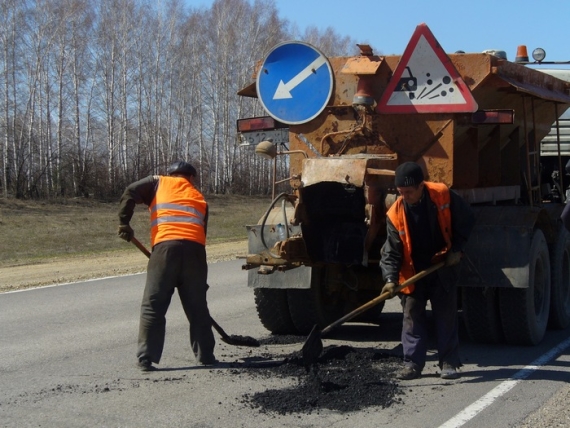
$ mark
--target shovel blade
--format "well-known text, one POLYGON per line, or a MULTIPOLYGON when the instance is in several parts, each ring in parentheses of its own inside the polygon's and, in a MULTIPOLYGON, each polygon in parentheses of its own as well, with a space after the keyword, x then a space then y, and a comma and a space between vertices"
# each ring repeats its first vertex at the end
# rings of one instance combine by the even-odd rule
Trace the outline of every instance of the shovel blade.
POLYGON ((231 335, 224 337, 223 335, 221 338, 222 341, 230 345, 236 346, 253 347, 260 347, 260 342, 252 337, 249 336, 231 335))
POLYGON ((321 332, 316 324, 314 325, 302 348, 303 361, 305 368, 309 369, 313 365, 317 363, 318 359, 322 352, 323 348, 323 344, 321 338, 321 332))

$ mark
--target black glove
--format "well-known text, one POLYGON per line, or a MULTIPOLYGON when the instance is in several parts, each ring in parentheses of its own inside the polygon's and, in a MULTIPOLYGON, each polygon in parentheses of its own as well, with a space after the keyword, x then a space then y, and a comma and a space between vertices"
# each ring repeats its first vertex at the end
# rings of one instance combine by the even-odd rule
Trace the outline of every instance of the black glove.
POLYGON ((462 253, 458 251, 456 252, 452 252, 450 251, 447 255, 446 259, 445 264, 446 267, 450 267, 458 265, 461 261, 462 253))
POLYGON ((118 236, 122 239, 128 242, 132 241, 131 240, 134 236, 134 231, 128 224, 126 225, 120 225, 118 229, 118 236))
POLYGON ((397 284, 393 282, 387 282, 382 289, 381 294, 388 292, 390 293, 390 297, 388 298, 392 298, 395 297, 396 293, 397 284))

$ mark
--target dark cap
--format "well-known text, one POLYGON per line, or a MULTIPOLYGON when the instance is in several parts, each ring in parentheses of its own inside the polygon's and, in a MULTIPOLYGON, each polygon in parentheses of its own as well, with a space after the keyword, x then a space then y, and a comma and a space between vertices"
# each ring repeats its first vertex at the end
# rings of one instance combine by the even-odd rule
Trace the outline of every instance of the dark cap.
POLYGON ((167 171, 168 175, 179 174, 186 176, 196 176, 197 174, 196 169, 190 164, 186 162, 182 161, 177 161, 168 167, 167 171))
POLYGON ((414 162, 405 162, 397 167, 395 171, 395 183, 396 187, 405 187, 416 186, 424 181, 424 175, 422 170, 420 166, 414 162))

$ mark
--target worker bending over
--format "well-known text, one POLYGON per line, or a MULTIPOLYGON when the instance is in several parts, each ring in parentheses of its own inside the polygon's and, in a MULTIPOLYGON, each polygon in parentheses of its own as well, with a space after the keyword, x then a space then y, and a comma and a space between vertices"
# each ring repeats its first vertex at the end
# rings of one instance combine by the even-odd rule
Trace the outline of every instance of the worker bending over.
POLYGON ((207 230, 208 206, 203 196, 195 186, 196 169, 188 163, 179 160, 168 168, 168 176, 150 176, 133 183, 126 188, 121 198, 119 212, 119 236, 128 242, 134 237, 134 232, 129 223, 134 212, 135 205, 143 203, 149 207, 151 220, 151 239, 152 251, 148 265, 146 283, 141 306, 137 359, 139 368, 144 371, 151 371, 157 369, 151 364, 160 362, 165 340, 166 313, 175 289, 177 289, 184 310, 190 324, 190 339, 191 347, 197 361, 205 366, 217 363, 213 352, 215 344, 206 296, 207 290, 207 266, 205 246, 207 230))

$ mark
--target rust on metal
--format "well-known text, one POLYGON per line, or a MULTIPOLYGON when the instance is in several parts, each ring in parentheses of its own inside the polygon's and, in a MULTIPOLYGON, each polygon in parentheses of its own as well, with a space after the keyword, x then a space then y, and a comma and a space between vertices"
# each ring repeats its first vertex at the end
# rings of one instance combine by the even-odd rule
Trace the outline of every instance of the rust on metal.
POLYGON ((238 90, 237 95, 250 97, 253 98, 257 98, 256 82, 253 82, 239 91, 238 90))
POLYGON ((272 255, 268 253, 263 253, 259 254, 248 254, 246 258, 246 263, 254 266, 265 265, 282 265, 287 264, 286 260, 272 255))
POLYGON ((369 175, 382 175, 393 176, 395 175, 395 171, 393 170, 381 169, 371 168, 367 168, 366 173, 369 175))
POLYGON ((394 158, 389 156, 385 157, 364 157, 334 157, 315 159, 309 159, 305 160, 302 181, 305 187, 322 182, 335 182, 343 184, 350 184, 361 188, 365 182, 367 174, 374 175, 378 175, 393 176, 393 170, 383 169, 382 164, 394 166, 394 158))
POLYGON ((348 58, 344 66, 341 70, 341 73, 345 74, 354 75, 375 75, 383 60, 383 57, 359 56, 357 57, 348 58))
MULTIPOLYGON (((290 158, 290 174, 300 177, 300 187, 323 181, 329 181, 360 186, 366 183, 367 168, 392 169, 404 161, 414 161, 420 164, 430 180, 443 182, 454 188, 467 190, 475 200, 489 198, 488 202, 496 202, 494 198, 513 198, 512 186, 521 186, 519 166, 526 164, 525 136, 531 135, 535 142, 547 136, 554 121, 553 108, 560 114, 570 107, 570 84, 558 78, 487 53, 449 54, 450 60, 471 92, 481 110, 508 109, 514 112, 512 124, 474 124, 466 114, 458 113, 391 114, 380 115, 363 106, 353 106, 355 94, 360 94, 366 99, 380 100, 402 57, 397 55, 376 57, 368 46, 362 44, 360 56, 328 58, 334 73, 335 91, 327 106, 317 118, 309 122, 290 126, 290 150, 305 150, 311 159, 303 159, 299 156, 290 158), (398 161, 388 167, 369 164, 365 161, 352 158, 340 161, 348 156, 392 156, 398 161), (324 159, 333 158, 332 162, 324 164, 313 161, 316 155, 312 149, 318 151, 324 159), (302 135, 304 141, 299 140, 296 135, 302 135)), ((536 171, 527 171, 528 181, 537 181, 536 171)), ((250 85, 242 90, 251 93, 255 88, 250 85)))

